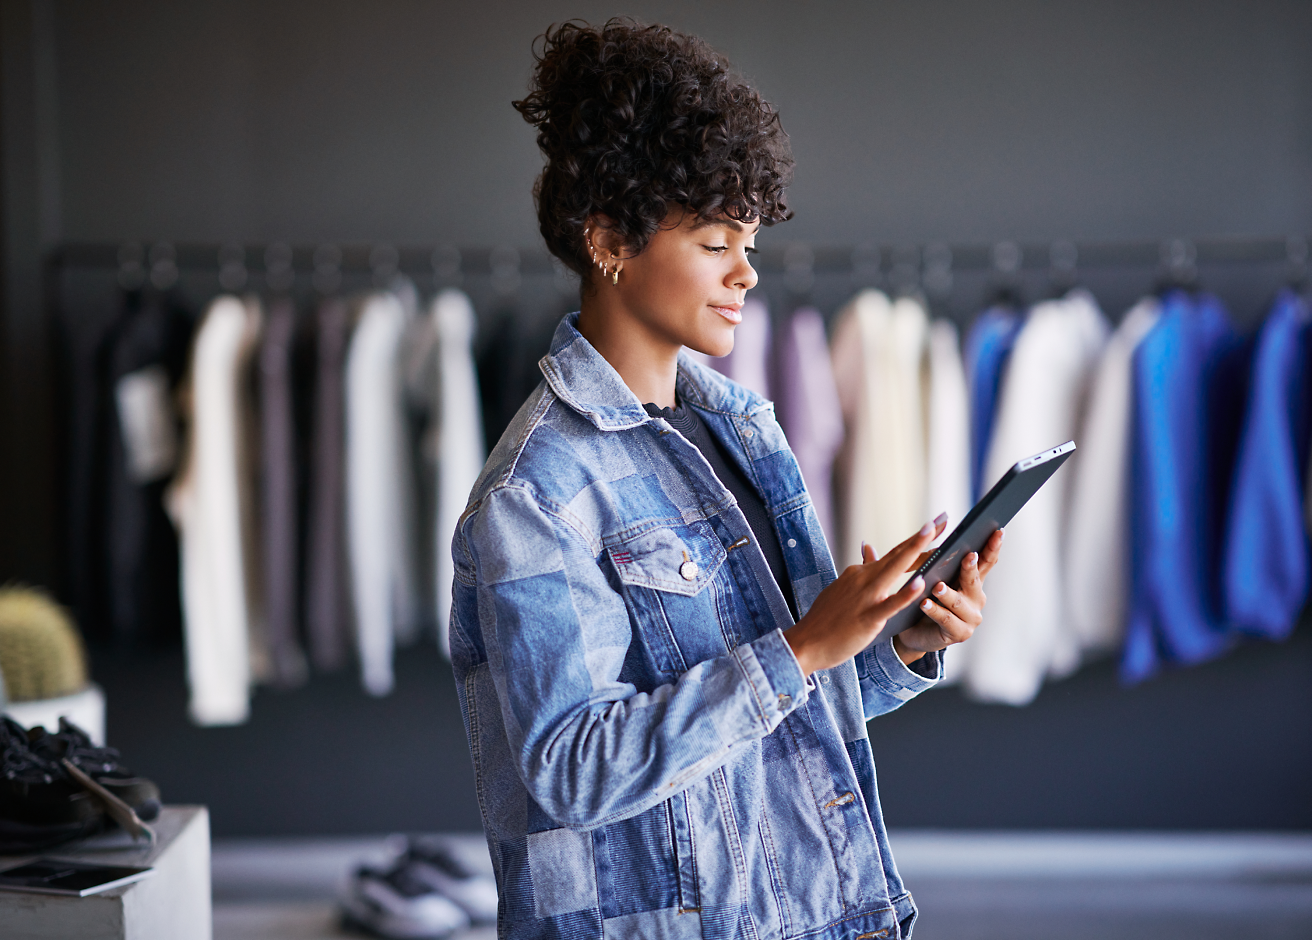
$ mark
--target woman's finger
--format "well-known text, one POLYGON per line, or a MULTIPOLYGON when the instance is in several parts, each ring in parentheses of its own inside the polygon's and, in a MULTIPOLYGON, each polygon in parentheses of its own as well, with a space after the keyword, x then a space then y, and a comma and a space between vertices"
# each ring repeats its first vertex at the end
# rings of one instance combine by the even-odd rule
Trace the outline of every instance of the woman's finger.
POLYGON ((979 572, 982 579, 998 562, 1005 533, 1005 529, 998 529, 989 539, 986 544, 979 560, 979 572))
POLYGON ((896 592, 874 605, 871 613, 874 618, 882 622, 886 621, 899 611, 913 603, 924 589, 924 577, 916 577, 909 582, 896 592))
POLYGON ((971 597, 960 591, 953 589, 943 582, 938 582, 930 592, 933 599, 938 605, 949 610, 965 623, 976 623, 981 619, 978 605, 974 603, 971 597))
POLYGON ((912 563, 929 545, 945 524, 946 516, 942 514, 939 519, 929 522, 918 532, 893 548, 884 556, 883 561, 873 585, 878 591, 889 591, 896 581, 915 568, 912 563))
POLYGON ((960 589, 973 597, 977 592, 982 593, 982 579, 979 568, 979 554, 973 552, 967 554, 960 567, 959 574, 960 589))
POLYGON ((975 628, 959 617, 952 611, 928 598, 920 603, 919 609, 938 626, 943 637, 950 643, 960 643, 970 638, 975 628))

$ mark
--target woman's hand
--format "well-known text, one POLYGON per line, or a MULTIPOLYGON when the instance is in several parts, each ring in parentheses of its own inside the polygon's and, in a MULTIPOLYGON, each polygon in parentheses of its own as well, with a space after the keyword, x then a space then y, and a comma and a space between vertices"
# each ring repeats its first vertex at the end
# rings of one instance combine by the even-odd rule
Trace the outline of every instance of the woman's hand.
POLYGON ((954 590, 942 581, 931 588, 930 594, 919 607, 929 620, 921 620, 895 637, 894 646, 903 662, 909 664, 917 660, 927 652, 936 651, 969 639, 982 620, 982 611, 986 601, 982 584, 984 578, 999 559, 1004 533, 1000 528, 986 541, 982 554, 970 553, 963 559, 960 570, 960 588, 954 590))
POLYGON ((846 568, 836 580, 820 593, 804 617, 784 633, 805 675, 837 665, 851 658, 874 642, 889 618, 915 600, 925 585, 920 577, 898 590, 908 571, 916 570, 923 553, 944 528, 947 522, 945 513, 926 525, 917 533, 878 559, 868 546, 863 548, 863 563, 846 568))

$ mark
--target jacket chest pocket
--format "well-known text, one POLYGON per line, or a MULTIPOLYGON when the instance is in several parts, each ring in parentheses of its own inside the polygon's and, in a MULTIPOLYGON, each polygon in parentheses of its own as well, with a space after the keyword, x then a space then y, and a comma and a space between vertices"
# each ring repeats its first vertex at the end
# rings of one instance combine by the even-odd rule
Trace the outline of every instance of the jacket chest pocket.
POLYGON ((723 654, 734 642, 723 627, 724 593, 716 578, 726 558, 726 550, 707 523, 693 523, 687 526, 652 528, 607 548, 620 581, 653 679, 658 683, 670 680, 698 662, 723 654))

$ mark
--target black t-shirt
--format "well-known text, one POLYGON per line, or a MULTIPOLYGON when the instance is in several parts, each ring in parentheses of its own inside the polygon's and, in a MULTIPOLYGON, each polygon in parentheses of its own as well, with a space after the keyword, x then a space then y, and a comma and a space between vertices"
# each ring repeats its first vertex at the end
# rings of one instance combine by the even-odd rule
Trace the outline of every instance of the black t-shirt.
POLYGON ((680 403, 673 409, 659 408, 651 402, 643 405, 650 416, 663 418, 693 444, 703 455, 720 481, 734 496, 769 567, 784 596, 793 618, 797 619, 797 608, 779 539, 768 511, 760 494, 702 422, 696 412, 680 403))

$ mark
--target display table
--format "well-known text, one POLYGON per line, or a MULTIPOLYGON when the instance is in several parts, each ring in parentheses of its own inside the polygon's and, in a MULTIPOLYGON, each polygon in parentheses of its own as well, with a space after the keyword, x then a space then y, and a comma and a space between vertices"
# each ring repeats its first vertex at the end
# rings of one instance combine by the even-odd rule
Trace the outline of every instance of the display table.
MULTIPOLYGON (((208 940, 212 936, 210 880, 210 844, 208 814, 204 806, 166 806, 151 826, 157 834, 156 845, 118 848, 76 843, 42 852, 44 856, 118 865, 153 866, 154 873, 141 881, 84 898, 0 892, 0 935, 6 940, 208 940)), ((8 867, 35 856, 0 857, 0 867, 8 867)))

